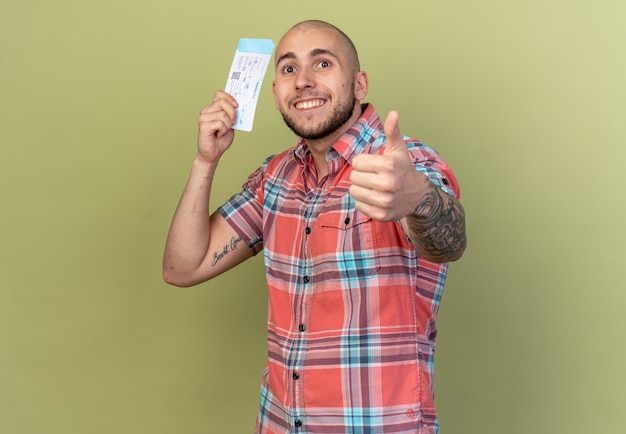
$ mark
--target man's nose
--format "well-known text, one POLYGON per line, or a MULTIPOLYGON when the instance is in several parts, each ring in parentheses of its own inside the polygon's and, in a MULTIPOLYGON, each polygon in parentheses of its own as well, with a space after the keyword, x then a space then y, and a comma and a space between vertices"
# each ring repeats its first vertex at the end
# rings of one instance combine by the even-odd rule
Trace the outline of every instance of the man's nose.
POLYGON ((313 72, 306 68, 299 70, 296 79, 296 85, 297 89, 302 89, 314 87, 315 81, 313 72))

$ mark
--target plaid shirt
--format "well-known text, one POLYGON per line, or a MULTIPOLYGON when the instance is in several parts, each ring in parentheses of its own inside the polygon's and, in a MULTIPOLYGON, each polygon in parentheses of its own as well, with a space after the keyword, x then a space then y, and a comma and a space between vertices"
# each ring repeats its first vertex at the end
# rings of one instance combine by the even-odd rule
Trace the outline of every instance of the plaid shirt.
MULTIPOLYGON (((260 408, 257 419, 256 433, 438 433, 433 391, 434 354, 436 331, 435 320, 446 276, 447 264, 435 264, 423 258, 409 240, 399 223, 374 221, 355 209, 353 198, 348 194, 351 158, 360 153, 380 153, 386 141, 382 124, 373 106, 368 104, 358 122, 327 152, 328 176, 317 183, 313 160, 302 139, 295 147, 267 160, 248 180, 241 193, 233 197, 218 210, 255 253, 264 250, 269 302, 268 317, 268 363, 263 372, 260 408)), ((417 141, 405 138, 416 168, 446 192, 458 197, 459 189, 453 173, 434 150, 417 141)))

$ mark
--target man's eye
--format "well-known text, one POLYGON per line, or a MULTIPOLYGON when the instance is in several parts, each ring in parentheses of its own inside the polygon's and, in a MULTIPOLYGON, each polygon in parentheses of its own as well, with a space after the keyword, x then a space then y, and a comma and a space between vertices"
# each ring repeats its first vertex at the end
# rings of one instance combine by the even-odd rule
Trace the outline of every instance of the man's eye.
POLYGON ((329 62, 325 60, 321 60, 323 61, 319 61, 318 66, 322 68, 326 68, 330 66, 330 62, 329 62))
POLYGON ((294 72, 294 68, 291 66, 287 66, 283 68, 283 73, 290 73, 294 72))

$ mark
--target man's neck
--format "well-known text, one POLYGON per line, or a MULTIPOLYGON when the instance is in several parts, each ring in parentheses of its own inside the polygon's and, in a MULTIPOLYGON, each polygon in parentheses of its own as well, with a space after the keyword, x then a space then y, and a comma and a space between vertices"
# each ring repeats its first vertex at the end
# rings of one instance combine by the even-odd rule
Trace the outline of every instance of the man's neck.
POLYGON ((315 140, 304 140, 314 160, 318 181, 328 174, 328 165, 326 155, 328 151, 350 128, 361 116, 365 109, 364 105, 359 103, 359 106, 355 109, 352 117, 339 129, 323 138, 315 140))

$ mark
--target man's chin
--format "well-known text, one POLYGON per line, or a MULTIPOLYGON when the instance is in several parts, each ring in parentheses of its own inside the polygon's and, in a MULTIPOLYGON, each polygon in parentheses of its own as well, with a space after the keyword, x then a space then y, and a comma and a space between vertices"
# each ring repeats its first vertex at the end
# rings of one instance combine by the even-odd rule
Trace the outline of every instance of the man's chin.
POLYGON ((315 124, 311 123, 307 124, 296 124, 293 120, 284 118, 286 124, 297 136, 302 138, 306 140, 314 140, 322 138, 328 134, 324 130, 323 125, 315 124))
POLYGON ((318 140, 327 137, 331 132, 325 130, 321 128, 309 128, 305 129, 293 130, 298 136, 306 140, 318 140))

